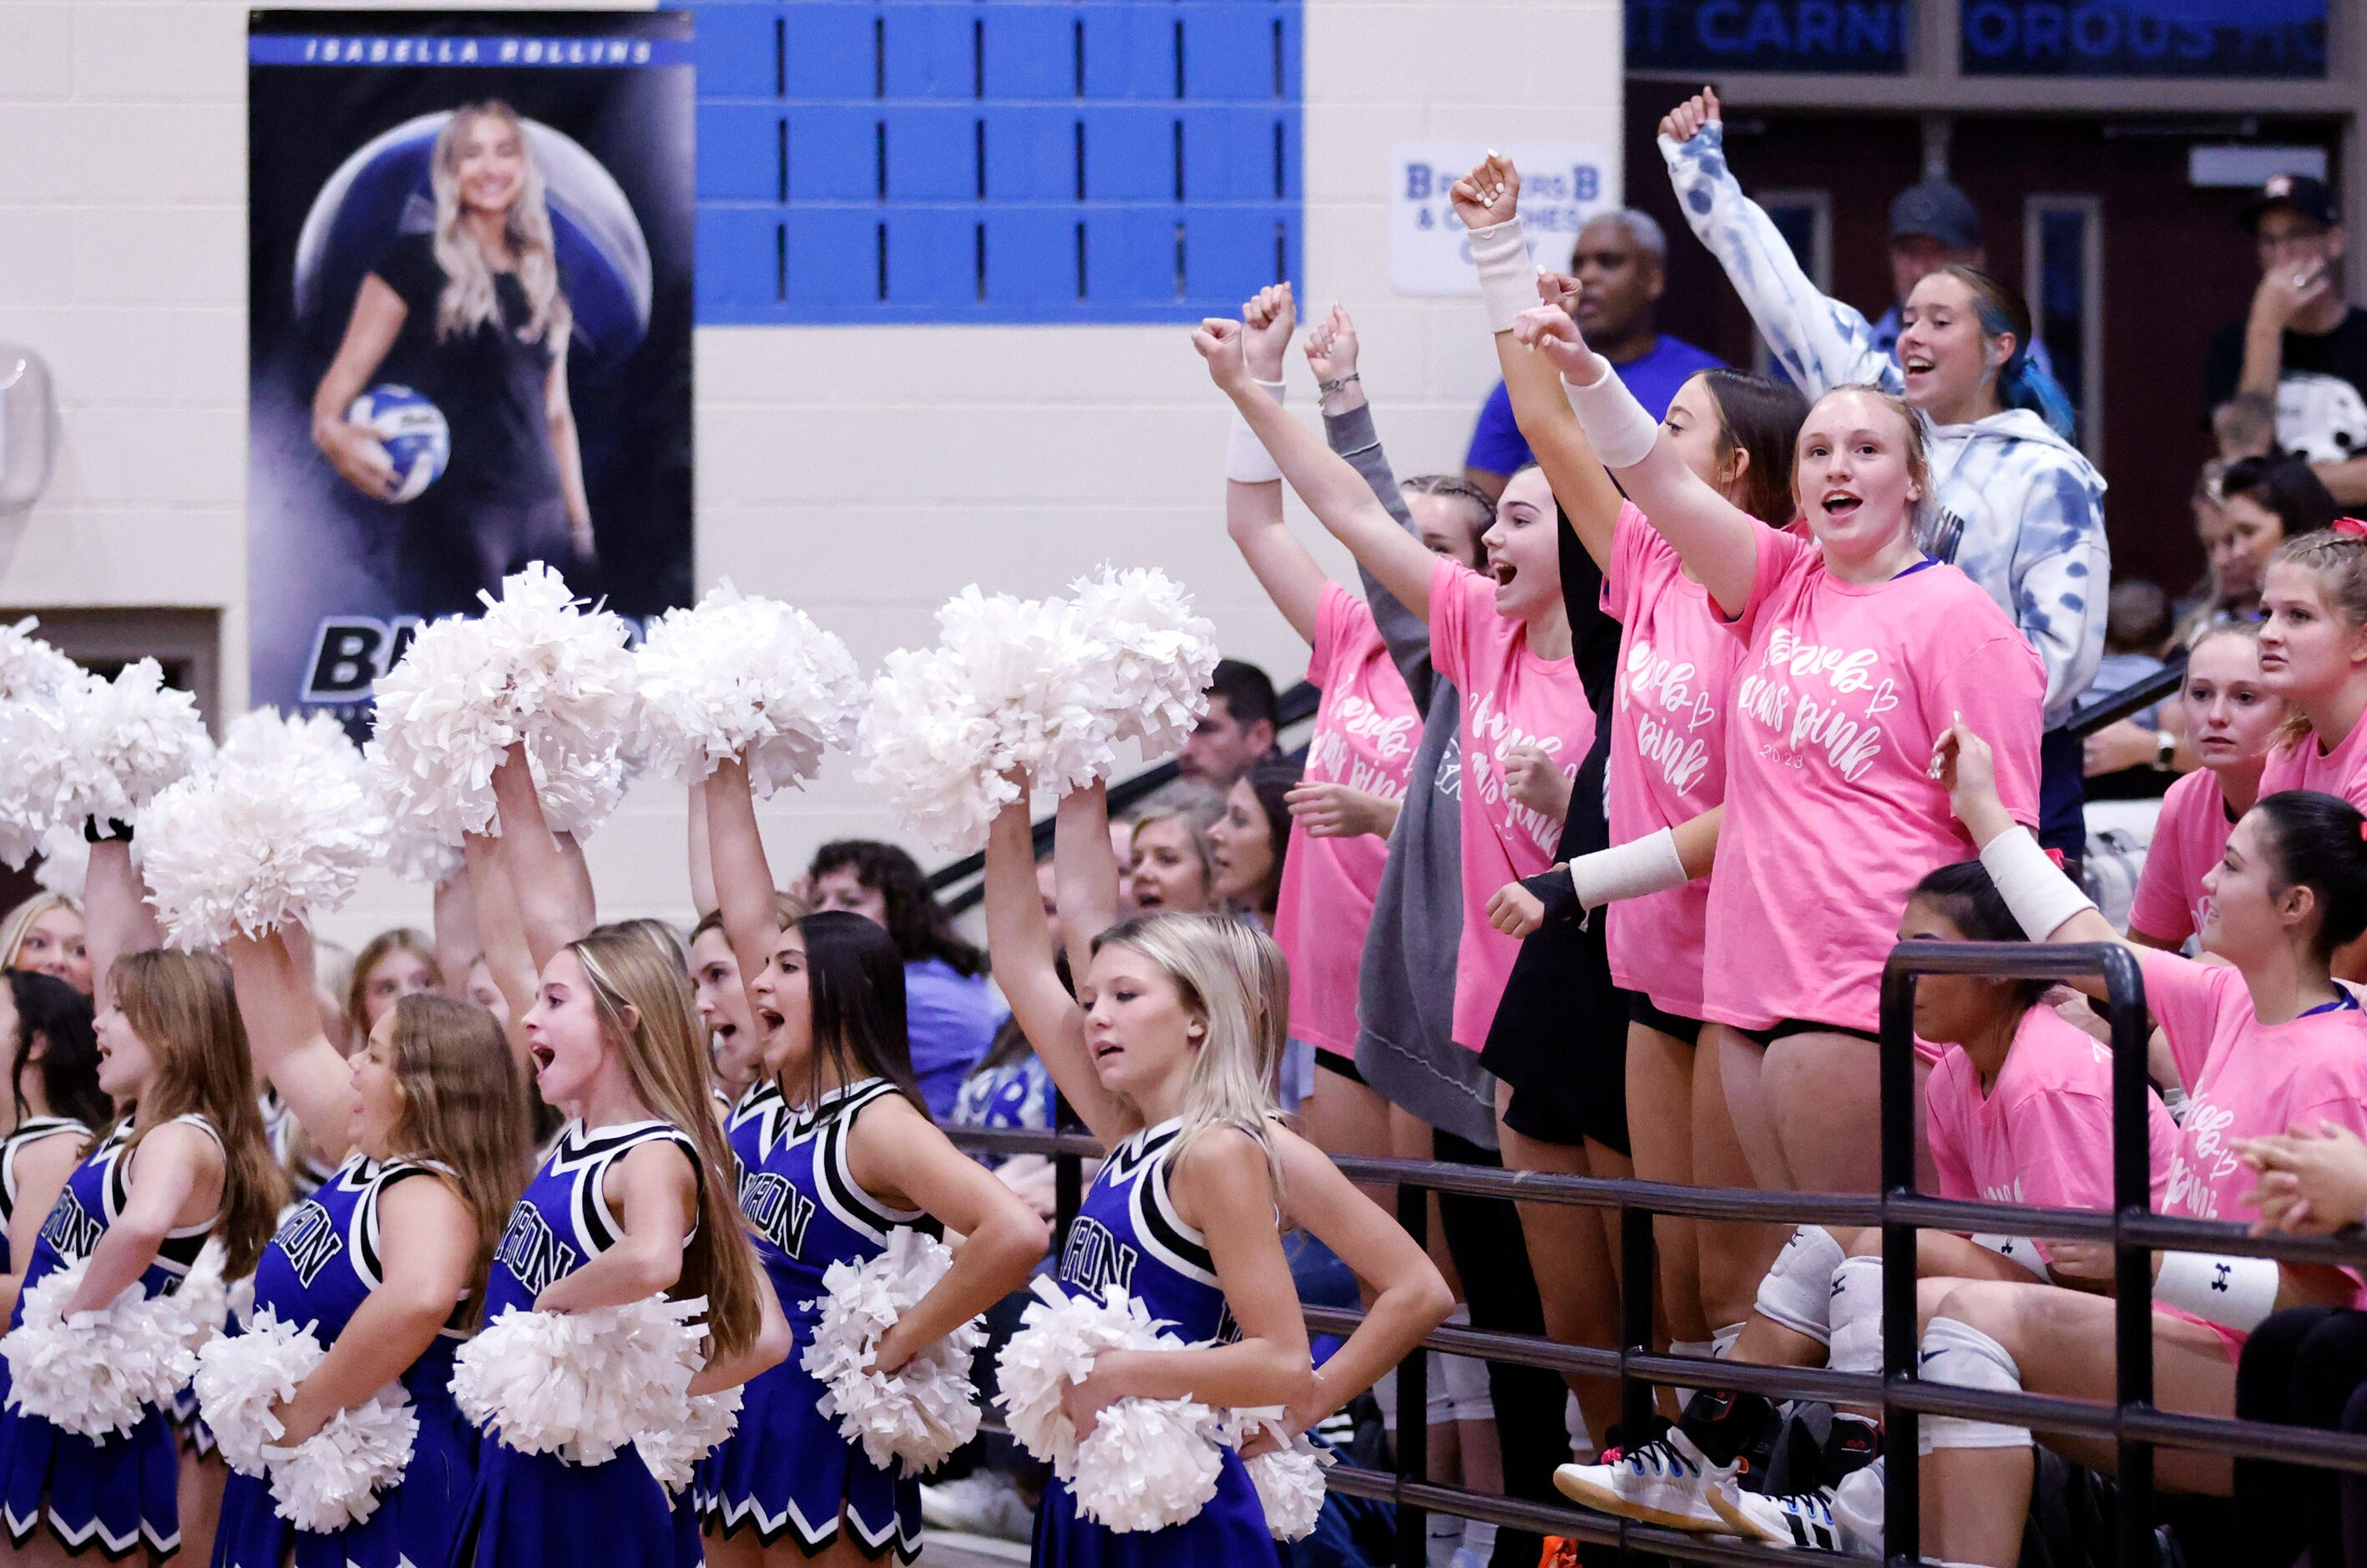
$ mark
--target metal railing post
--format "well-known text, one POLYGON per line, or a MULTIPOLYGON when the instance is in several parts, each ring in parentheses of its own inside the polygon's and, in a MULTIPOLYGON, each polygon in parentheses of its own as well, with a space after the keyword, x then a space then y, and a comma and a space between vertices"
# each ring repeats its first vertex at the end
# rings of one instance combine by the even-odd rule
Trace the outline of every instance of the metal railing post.
MULTIPOLYGON (((1652 1354, 1656 1264, 1652 1210, 1639 1205, 1623 1202, 1618 1209, 1621 1260, 1621 1385, 1623 1439, 1631 1448, 1644 1441, 1654 1409, 1654 1386, 1634 1376, 1627 1364, 1629 1357, 1652 1354)), ((1625 1542, 1624 1532, 1619 1560, 1624 1564, 1635 1562, 1634 1551, 1625 1542)), ((1594 1437, 1598 1448, 1605 1446, 1605 1434, 1594 1437)))
MULTIPOLYGON (((1427 1408, 1428 1353, 1418 1350, 1400 1362, 1396 1371, 1398 1424, 1395 1449, 1398 1486, 1395 1502, 1396 1568, 1426 1568, 1428 1559, 1427 1510, 1408 1501, 1407 1485, 1427 1483, 1427 1408)), ((1417 1247, 1428 1251, 1429 1195, 1426 1188, 1402 1181, 1395 1190, 1398 1221, 1417 1247)))
POLYGON ((1917 1319, 1917 1226, 1887 1218, 1889 1199, 1916 1196, 1916 1122, 1913 1014, 1916 978, 1912 970, 1893 963, 1886 968, 1881 987, 1878 1049, 1881 1188, 1886 1210, 1883 1226, 1884 1450, 1886 1454, 1884 1551, 1892 1568, 1914 1568, 1920 1561, 1920 1528, 1919 1417, 1915 1411, 1898 1406, 1889 1396, 1895 1384, 1916 1379, 1920 1344, 1917 1319))
MULTIPOLYGON (((2114 1149, 2116 1403, 2123 1417, 2149 1414, 2153 1400, 2152 1251, 2121 1238, 2121 1225, 2150 1214, 2149 1094, 2147 1016, 2141 971, 2135 954, 2117 946, 2106 952, 2101 968, 2107 989, 2112 1043, 2114 1149)), ((2153 1568, 2153 1445, 2122 1431, 2117 1437, 2116 1560, 2122 1568, 2153 1568)))

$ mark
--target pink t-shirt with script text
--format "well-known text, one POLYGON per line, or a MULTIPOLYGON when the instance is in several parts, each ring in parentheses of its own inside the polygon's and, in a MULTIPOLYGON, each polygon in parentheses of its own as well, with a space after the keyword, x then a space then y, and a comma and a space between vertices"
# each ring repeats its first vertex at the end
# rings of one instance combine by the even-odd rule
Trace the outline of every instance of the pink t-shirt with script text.
POLYGON ((2199 769, 2174 781, 2166 793, 2132 903, 2129 923, 2132 931, 2171 943, 2180 943, 2201 930, 2203 915, 2203 876, 2221 862, 2233 825, 2217 777, 2208 769, 2199 769))
MULTIPOLYGON (((1621 506, 1602 598, 1603 609, 1623 626, 1613 698, 1607 818, 1611 843, 1625 843, 1689 821, 1725 799, 1725 743, 1729 687, 1745 649, 1727 629, 1705 588, 1684 576, 1679 556, 1631 504, 1621 506)), ((1698 1019, 1704 1006, 1703 971, 1710 881, 1703 877, 1673 890, 1614 903, 1607 911, 1608 963, 1616 984, 1645 994, 1663 1011, 1698 1019)))
POLYGON ((2044 674, 2035 653, 1987 593, 1954 566, 1930 562, 1881 583, 1855 585, 1832 576, 1813 540, 1761 528, 1750 603, 1729 629, 1747 647, 1729 698, 1727 807, 1708 907, 1705 1017, 1749 1029, 1792 1018, 1871 1031, 1877 1026, 1879 978, 1910 888, 1930 869, 1976 854, 1928 767, 1938 737, 1958 716, 1994 748, 1998 790, 2013 818, 2035 824, 2044 674))
MULTIPOLYGON (((1303 821, 1293 819, 1274 929, 1290 968, 1290 1034, 1325 1051, 1353 1056, 1357 1034, 1357 987, 1362 951, 1387 857, 1387 839, 1367 835, 1351 838, 1309 836, 1303 821)), ((1316 638, 1306 678, 1322 691, 1303 777, 1307 782, 1334 782, 1394 801, 1402 801, 1422 721, 1366 605, 1336 583, 1327 583, 1319 601, 1316 638)))
POLYGON ((2314 732, 2305 732, 2271 748, 2263 769, 2259 793, 2263 797, 2282 790, 2305 789, 2334 795, 2367 811, 2367 718, 2362 718, 2340 744, 2328 752, 2314 732))
POLYGON ((2199 963, 2169 952, 2138 949, 2148 1008, 2165 1034, 2189 1097, 2163 1211, 2178 1216, 2245 1222, 2258 1216, 2243 1197, 2256 1186, 2256 1176, 2232 1151, 2234 1140, 2299 1130, 2314 1135, 2326 1119, 2367 1137, 2367 1016, 2355 1006, 2337 1006, 2271 1026, 2260 1023, 2242 975, 2230 965, 2199 963))
MULTIPOLYGON (((2041 1004, 2025 1013, 1996 1081, 1984 1095, 1976 1064, 1960 1046, 1948 1046, 1927 1081, 1925 1101, 1929 1141, 1943 1199, 2104 1211, 2113 1208, 2112 1057, 2109 1048, 2041 1004)), ((2157 1096, 2148 1092, 2152 1201, 2160 1206, 2180 1131, 2157 1096)))
POLYGON ((1518 950, 1518 941, 1493 928, 1484 915, 1489 899, 1505 883, 1542 872, 1552 864, 1562 824, 1513 800, 1503 779, 1502 757, 1523 742, 1549 752, 1566 777, 1573 778, 1593 741, 1594 717, 1574 662, 1542 658, 1528 649, 1524 625, 1496 614, 1494 580, 1444 558, 1433 570, 1430 615, 1433 666, 1462 693, 1460 821, 1465 915, 1458 950, 1453 1038, 1470 1050, 1482 1050, 1518 950))

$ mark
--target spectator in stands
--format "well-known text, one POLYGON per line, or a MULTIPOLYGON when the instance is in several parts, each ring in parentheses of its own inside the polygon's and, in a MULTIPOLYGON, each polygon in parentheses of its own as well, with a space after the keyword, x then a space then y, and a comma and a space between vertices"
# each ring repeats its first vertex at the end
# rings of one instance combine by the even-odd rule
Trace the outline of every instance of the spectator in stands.
POLYGON ((2337 500, 2350 505, 2367 501, 2367 312, 2347 304, 2339 272, 2346 237, 2332 191, 2316 177, 2279 174, 2246 209, 2243 220, 2254 235, 2261 276, 2246 319, 2226 324, 2215 337, 2205 363, 2205 404, 2215 410, 2241 393, 2273 401, 2278 446, 2310 461, 2337 500))
MULTIPOLYGON (((1658 222, 1641 211, 1626 209, 1597 215, 1580 230, 1569 267, 1581 290, 1572 313, 1589 342, 1617 367, 1624 381, 1655 417, 1664 414, 1670 397, 1697 371, 1721 364, 1714 355, 1657 330, 1656 308, 1665 287, 1666 236, 1658 222)), ((1517 426, 1507 389, 1500 380, 1483 407, 1467 455, 1464 476, 1495 500, 1510 476, 1533 460, 1517 426)))
MULTIPOLYGON (((1987 271, 1988 266, 1978 213, 1964 190, 1936 175, 1905 189, 1891 203, 1889 255, 1896 300, 1887 312, 1871 324, 1874 347, 1895 360, 1901 326, 1901 307, 1920 281, 1945 266, 1961 265, 1987 271)), ((2033 340, 2029 347, 2030 359, 2052 378, 2055 371, 2042 341, 2033 340)))
POLYGON ((892 936, 904 963, 912 1074, 933 1117, 942 1123, 948 1119, 963 1081, 989 1050, 1004 1013, 986 979, 987 955, 955 932, 949 913, 939 903, 920 867, 905 850, 876 840, 844 839, 827 842, 817 850, 808 869, 805 903, 815 912, 844 910, 866 916, 892 936))
MULTIPOLYGON (((2175 627, 2169 597, 2158 585, 2146 579, 2128 579, 2115 585, 2110 594, 2104 655, 2082 701, 2090 702, 2110 697, 2159 672, 2175 627)), ((2176 735, 2166 736, 2160 725, 2160 705, 2156 703, 2087 737, 2083 761, 2088 778, 2136 767, 2167 765, 2165 746, 2174 751, 2176 735)))
POLYGON ((1275 756, 1279 716, 1274 687, 1263 668, 1244 661, 1229 658, 1219 660, 1211 680, 1208 709, 1177 759, 1181 776, 1221 796, 1254 764, 1275 756))

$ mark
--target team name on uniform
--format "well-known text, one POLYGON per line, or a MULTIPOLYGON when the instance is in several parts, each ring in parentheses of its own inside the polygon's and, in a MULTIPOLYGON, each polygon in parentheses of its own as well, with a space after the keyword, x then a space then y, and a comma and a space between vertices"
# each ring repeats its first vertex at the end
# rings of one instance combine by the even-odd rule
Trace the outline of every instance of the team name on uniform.
POLYGON ((275 1234, 272 1244, 286 1256, 301 1284, 311 1288, 321 1269, 343 1249, 343 1240, 332 1215, 317 1200, 308 1199, 292 1210, 275 1234))
POLYGON ((512 1213, 495 1258, 515 1276, 530 1294, 537 1295, 552 1281, 572 1269, 578 1256, 576 1248, 560 1240, 548 1222, 529 1205, 521 1205, 512 1213))
POLYGON ((1060 1278, 1097 1294, 1113 1286, 1127 1290, 1139 1255, 1136 1247, 1122 1242, 1106 1226, 1091 1218, 1080 1217, 1072 1224, 1061 1260, 1060 1278))
POLYGON ((40 1234, 64 1259, 79 1259, 94 1250, 104 1233, 104 1224, 98 1218, 89 1213, 70 1187, 62 1193, 44 1222, 40 1234))
POLYGON ((789 1257, 801 1257, 802 1242, 816 1205, 784 1176, 771 1172, 743 1172, 740 1182, 739 1199, 744 1214, 760 1233, 789 1257))

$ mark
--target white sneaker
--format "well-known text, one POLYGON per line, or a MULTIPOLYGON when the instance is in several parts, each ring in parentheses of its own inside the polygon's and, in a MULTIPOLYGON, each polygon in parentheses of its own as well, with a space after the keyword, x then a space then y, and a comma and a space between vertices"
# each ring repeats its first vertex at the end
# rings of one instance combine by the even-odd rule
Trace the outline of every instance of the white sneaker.
POLYGON ((1019 1494, 1015 1482, 1000 1472, 984 1471, 944 1483, 923 1483, 920 1489, 923 1523, 934 1528, 1012 1541, 1027 1541, 1033 1537, 1034 1513, 1019 1494))
POLYGON ((1733 1479, 1742 1467, 1712 1465, 1680 1430, 1671 1427, 1663 1437, 1626 1451, 1613 1462, 1590 1465, 1568 1464, 1555 1472, 1556 1488, 1572 1500, 1610 1515, 1697 1533, 1726 1533, 1732 1528, 1711 1502, 1713 1492, 1735 1490, 1733 1479))
POLYGON ((1738 1536, 1777 1547, 1839 1552, 1845 1550, 1840 1530, 1831 1511, 1832 1492, 1829 1489, 1784 1495, 1760 1494, 1731 1486, 1711 1492, 1709 1501, 1714 1510, 1738 1536))

